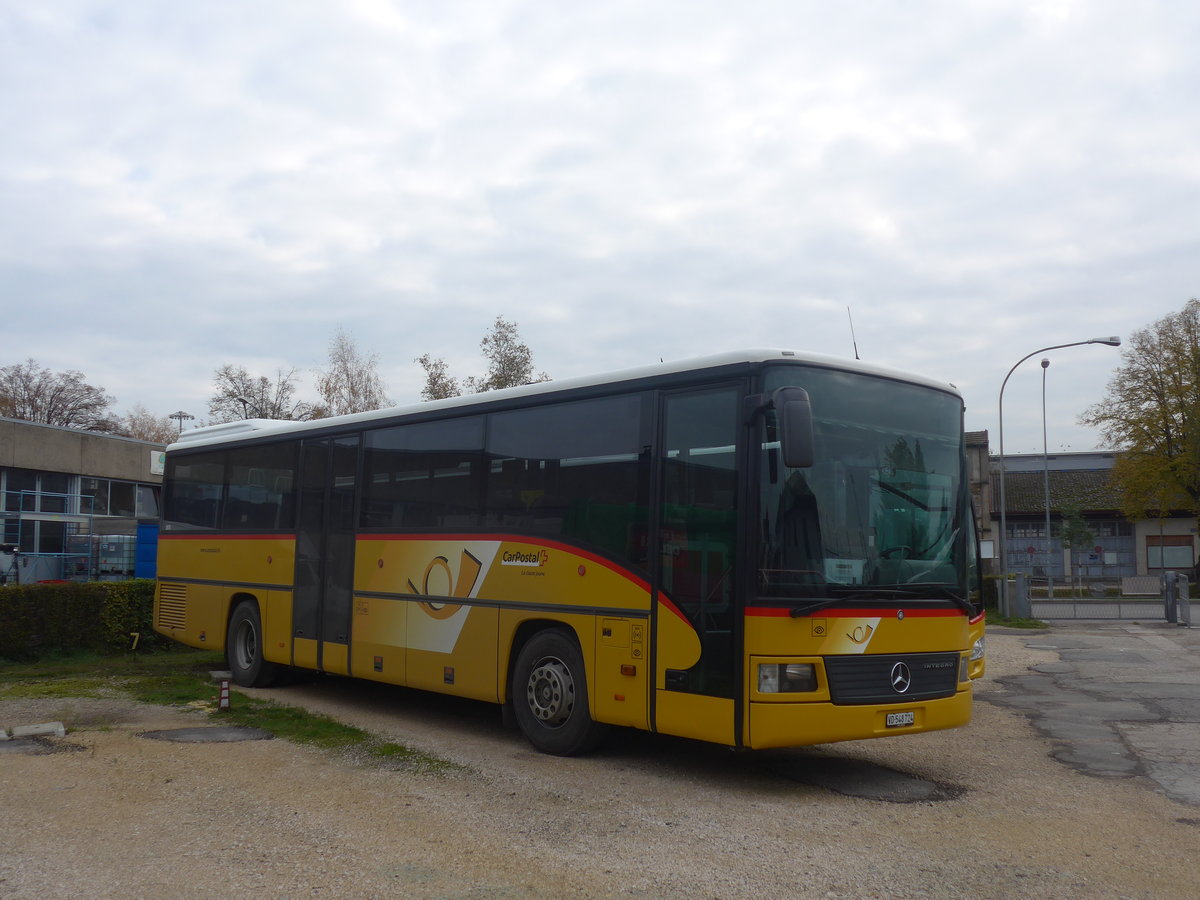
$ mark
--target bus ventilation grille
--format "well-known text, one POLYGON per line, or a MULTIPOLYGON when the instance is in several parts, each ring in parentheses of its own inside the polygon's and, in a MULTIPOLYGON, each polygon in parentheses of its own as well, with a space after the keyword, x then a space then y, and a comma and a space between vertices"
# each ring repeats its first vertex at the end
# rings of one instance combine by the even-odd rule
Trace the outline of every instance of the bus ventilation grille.
POLYGON ((159 599, 156 623, 156 627, 171 629, 184 629, 186 625, 187 591, 187 585, 161 583, 159 590, 159 599))
POLYGON ((825 661, 832 702, 841 705, 908 702, 953 696, 957 688, 960 655, 956 653, 875 655, 827 657, 825 661), (894 679, 899 686, 908 685, 902 692, 893 687, 894 679))

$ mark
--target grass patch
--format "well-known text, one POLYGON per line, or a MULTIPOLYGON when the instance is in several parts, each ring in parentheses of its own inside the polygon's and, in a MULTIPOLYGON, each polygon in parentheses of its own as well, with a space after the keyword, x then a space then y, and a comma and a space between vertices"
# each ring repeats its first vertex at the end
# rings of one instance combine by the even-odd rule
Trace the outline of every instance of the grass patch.
POLYGON ((51 680, 22 680, 5 683, 0 683, 0 700, 20 699, 95 698, 103 696, 105 685, 102 679, 81 677, 64 677, 51 680))
POLYGON ((332 718, 268 700, 237 694, 232 698, 230 710, 220 713, 221 720, 230 724, 261 728, 290 741, 332 751, 347 752, 356 757, 397 768, 413 768, 431 772, 445 772, 462 770, 461 766, 399 744, 380 740, 364 730, 338 722, 332 718))
POLYGON ((224 724, 261 728, 282 739, 331 751, 344 752, 374 764, 432 772, 447 772, 463 768, 447 761, 392 742, 383 741, 363 730, 299 708, 235 692, 229 711, 215 712, 219 688, 209 672, 226 668, 221 654, 183 648, 160 653, 116 656, 85 654, 45 658, 33 663, 0 662, 0 699, 89 698, 124 695, 142 703, 176 707, 206 707, 224 724))
POLYGON ((222 665, 221 657, 210 652, 186 651, 136 655, 108 655, 88 653, 48 656, 34 662, 0 662, 0 699, 89 698, 128 694, 144 702, 173 704, 170 693, 157 698, 154 693, 156 687, 160 692, 173 681, 177 686, 174 696, 188 696, 182 702, 195 698, 194 682, 201 677, 206 678, 208 669, 222 665))
POLYGON ((283 705, 273 701, 239 695, 232 697, 230 709, 221 715, 221 720, 230 724, 262 728, 294 742, 332 750, 341 750, 368 742, 371 736, 360 729, 342 724, 324 715, 309 713, 299 708, 283 705))
POLYGON ((1048 624, 1043 621, 1033 618, 1005 616, 1000 614, 996 609, 989 607, 986 611, 986 624, 1014 628, 1035 630, 1049 628, 1048 624))

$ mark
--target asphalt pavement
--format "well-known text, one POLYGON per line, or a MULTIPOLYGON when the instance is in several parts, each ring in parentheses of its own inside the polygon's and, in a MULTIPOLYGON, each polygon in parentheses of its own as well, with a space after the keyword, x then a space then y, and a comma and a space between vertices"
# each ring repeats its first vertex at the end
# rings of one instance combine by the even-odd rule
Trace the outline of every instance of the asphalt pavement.
POLYGON ((989 631, 1018 635, 1029 648, 1055 652, 1059 660, 1036 665, 1027 673, 996 680, 1004 689, 976 696, 1024 713, 1038 730, 1052 741, 1054 758, 1092 776, 1108 778, 1149 778, 1172 799, 1200 807, 1200 629, 1152 621, 1141 622, 1104 620, 1059 622, 1037 632, 989 626, 989 631))

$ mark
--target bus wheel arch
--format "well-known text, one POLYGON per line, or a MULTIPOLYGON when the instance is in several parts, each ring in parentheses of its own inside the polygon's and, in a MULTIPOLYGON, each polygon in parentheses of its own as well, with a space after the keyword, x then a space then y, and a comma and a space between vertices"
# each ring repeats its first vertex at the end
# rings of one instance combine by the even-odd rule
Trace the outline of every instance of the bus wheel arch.
POLYGON ((564 626, 541 623, 542 627, 534 625, 519 634, 510 676, 508 698, 516 724, 534 747, 548 754, 566 756, 584 753, 594 748, 606 734, 607 727, 593 720, 590 713, 586 669, 580 645, 574 632, 564 626))
POLYGON ((265 687, 273 683, 278 673, 278 666, 265 660, 264 655, 262 621, 258 601, 252 595, 238 594, 232 600, 232 609, 227 626, 225 648, 227 661, 235 684, 247 687, 265 687))

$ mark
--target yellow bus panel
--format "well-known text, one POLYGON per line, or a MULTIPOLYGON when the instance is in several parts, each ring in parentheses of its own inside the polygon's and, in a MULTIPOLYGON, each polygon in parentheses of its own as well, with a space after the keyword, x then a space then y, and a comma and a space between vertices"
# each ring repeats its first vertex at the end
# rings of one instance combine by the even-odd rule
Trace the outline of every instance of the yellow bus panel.
POLYGON ((316 639, 300 638, 295 638, 293 645, 293 665, 298 667, 317 670, 319 666, 319 643, 316 639))
POLYGON ((729 699, 676 691, 657 690, 655 699, 656 705, 655 718, 658 732, 733 746, 735 742, 734 729, 735 721, 733 700, 729 699))
POLYGON ((968 623, 964 612, 950 609, 934 610, 858 609, 821 611, 811 616, 791 617, 788 610, 756 608, 748 610, 745 622, 745 649, 747 655, 840 655, 961 651, 968 649, 968 623))
POLYGON ((972 693, 969 686, 946 698, 920 701, 900 706, 854 705, 835 706, 828 703, 794 703, 766 702, 749 704, 749 723, 746 745, 749 749, 762 749, 878 737, 951 728, 967 724, 971 718, 972 693), (889 728, 887 716, 897 711, 914 712, 912 725, 889 728))
POLYGON ((404 684, 407 653, 407 615, 412 604, 398 599, 355 596, 351 633, 351 675, 400 685, 404 684))
POLYGON ((605 617, 600 620, 596 643, 595 659, 589 683, 594 684, 593 719, 611 724, 631 726, 644 729, 648 728, 648 666, 647 641, 648 623, 643 619, 605 617))

